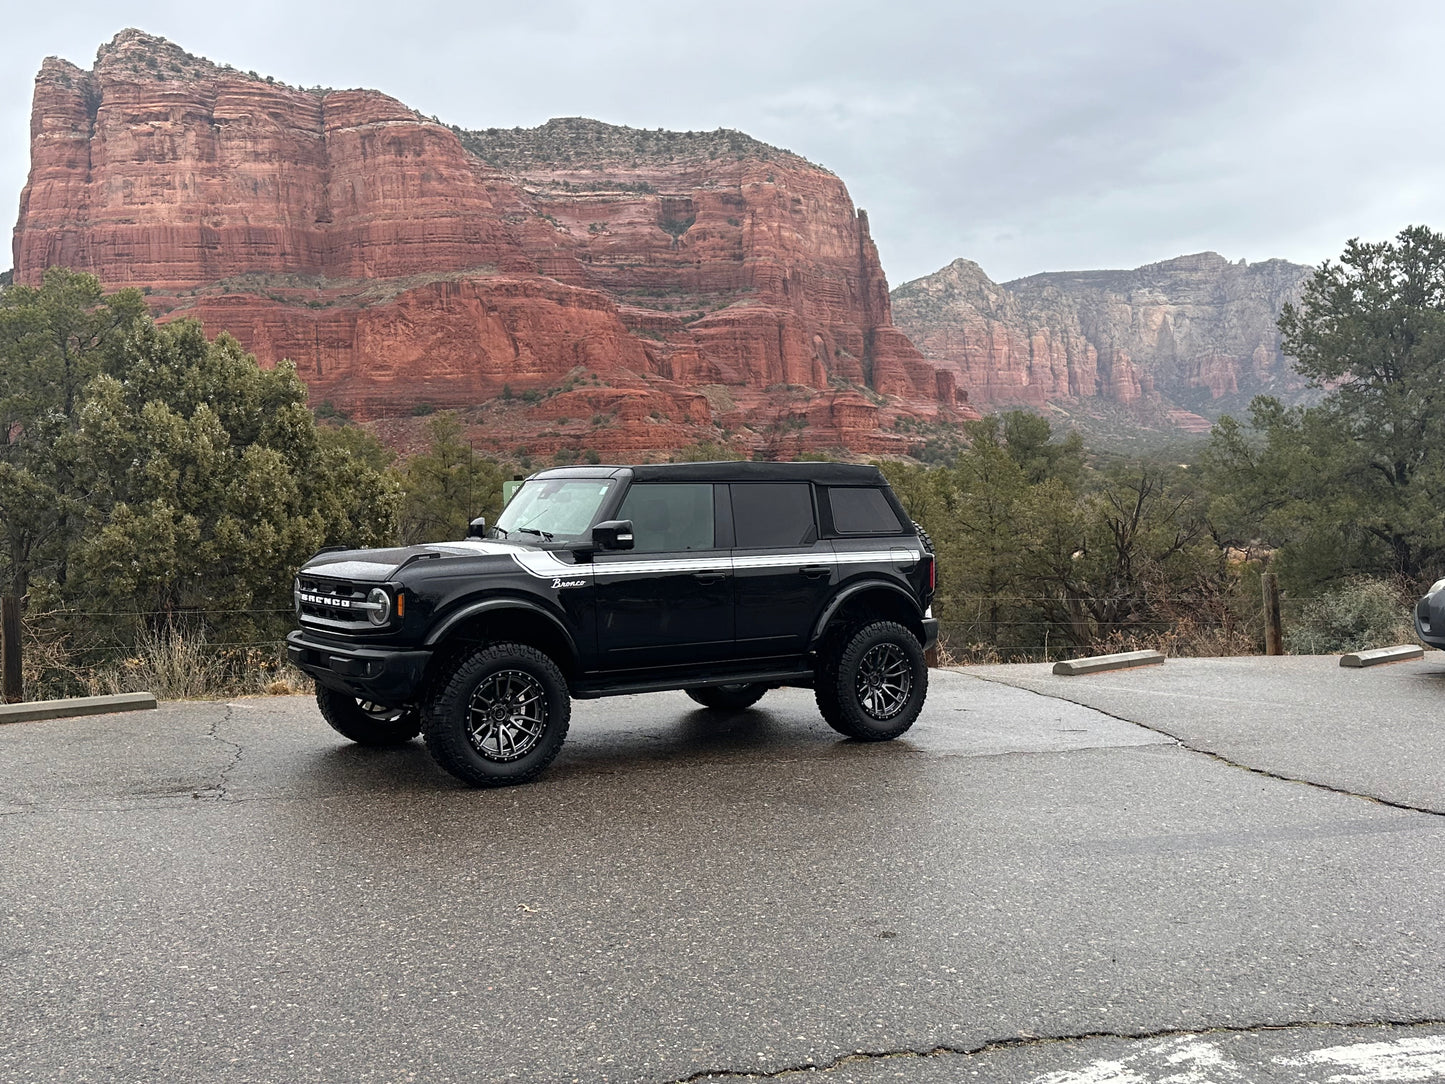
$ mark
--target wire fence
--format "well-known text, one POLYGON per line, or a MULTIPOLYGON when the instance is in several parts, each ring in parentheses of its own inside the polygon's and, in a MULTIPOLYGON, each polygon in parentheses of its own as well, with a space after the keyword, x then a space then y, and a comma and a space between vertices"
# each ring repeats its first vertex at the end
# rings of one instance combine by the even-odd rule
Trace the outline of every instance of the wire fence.
MULTIPOLYGON (((285 659, 284 638, 294 610, 282 607, 217 607, 186 609, 90 609, 58 607, 23 614, 26 684, 48 695, 73 695, 87 691, 130 691, 140 681, 183 688, 198 696, 190 671, 223 695, 275 686, 294 692, 310 685, 285 659)), ((1023 593, 951 593, 934 596, 933 612, 940 622, 940 655, 944 662, 1053 661, 1106 651, 1153 647, 1177 655, 1263 654, 1265 621, 1262 599, 1204 594, 1143 595, 1114 598, 1087 595, 1023 593)), ((1328 602, 1330 594, 1314 593, 1282 598, 1284 628, 1300 622, 1313 605, 1328 602)), ((1412 631, 1407 603, 1400 599, 1398 627, 1404 635, 1412 631)))
POLYGON ((62 629, 81 634, 89 644, 123 648, 134 642, 140 630, 178 635, 203 635, 207 646, 213 649, 263 647, 281 643, 285 634, 241 639, 215 639, 212 634, 220 618, 255 618, 275 623, 283 615, 289 618, 295 611, 290 608, 209 608, 154 610, 86 610, 70 608, 54 608, 26 613, 24 622, 34 635, 46 629, 62 629), (130 619, 134 623, 128 628, 108 627, 101 622, 111 622, 117 619, 130 619))
POLYGON ((55 607, 25 611, 21 622, 23 694, 28 699, 124 692, 149 691, 167 700, 305 690, 311 683, 285 659, 284 639, 293 610, 273 607, 199 607, 192 609, 89 609, 74 607, 55 607))
MULTIPOLYGON (((1138 593, 1115 597, 1059 593, 944 593, 934 599, 934 614, 939 618, 941 657, 958 662, 1051 661, 1107 652, 1151 648, 1173 655, 1211 656, 1265 654, 1268 623, 1263 595, 1247 590, 1177 594, 1138 593)), ((1335 653, 1369 647, 1416 642, 1412 613, 1415 598, 1391 581, 1368 581, 1283 597, 1280 601, 1280 626, 1288 651, 1299 653, 1335 653)))

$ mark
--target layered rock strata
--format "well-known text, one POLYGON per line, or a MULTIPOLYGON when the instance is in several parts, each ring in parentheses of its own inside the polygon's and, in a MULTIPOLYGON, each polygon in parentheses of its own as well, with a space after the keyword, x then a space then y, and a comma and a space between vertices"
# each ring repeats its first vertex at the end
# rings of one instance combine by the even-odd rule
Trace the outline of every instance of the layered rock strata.
POLYGON ((557 436, 609 456, 635 455, 705 438, 769 450, 778 432, 799 433, 799 447, 837 447, 868 454, 907 452, 910 446, 888 423, 899 415, 947 420, 973 415, 955 365, 930 363, 892 324, 890 295, 867 224, 837 177, 803 159, 733 132, 653 133, 579 120, 555 120, 540 128, 465 132, 425 118, 377 91, 297 89, 188 55, 164 39, 127 30, 101 49, 92 71, 49 58, 37 78, 32 119, 32 167, 14 236, 15 279, 31 283, 56 264, 92 272, 108 287, 143 286, 160 314, 199 316, 211 333, 229 329, 267 365, 290 358, 318 402, 363 419, 504 401, 508 417, 526 417, 582 378, 612 388, 611 407, 593 412, 620 422, 557 436), (698 386, 726 388, 730 408, 720 413, 698 386))
POLYGON ((1133 270, 1047 273, 996 285, 974 262, 959 259, 934 274, 899 286, 893 293, 896 322, 929 359, 948 369, 982 409, 1096 399, 1149 408, 1176 427, 1197 432, 1224 409, 1235 409, 1254 393, 1296 393, 1304 385, 1280 351, 1276 323, 1284 303, 1296 297, 1310 268, 1277 259, 1249 265, 1208 252, 1144 266, 1133 270))

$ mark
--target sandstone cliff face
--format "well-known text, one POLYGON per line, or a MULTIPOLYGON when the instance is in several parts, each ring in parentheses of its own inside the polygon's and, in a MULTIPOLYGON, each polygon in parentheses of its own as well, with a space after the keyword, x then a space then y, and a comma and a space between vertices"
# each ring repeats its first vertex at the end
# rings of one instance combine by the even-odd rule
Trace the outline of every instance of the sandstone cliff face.
POLYGON ((1198 430, 1224 409, 1235 409, 1254 393, 1289 394, 1304 387, 1279 350, 1276 322, 1284 302, 1296 297, 1309 268, 1276 259, 1256 264, 1232 263, 1214 253, 1202 253, 1131 270, 1047 273, 1000 285, 992 282, 975 263, 960 259, 932 275, 900 286, 892 295, 897 322, 926 356, 952 372, 980 408, 1037 407, 1051 401, 1098 399, 1151 408, 1180 428, 1198 430))
POLYGON ((534 454, 580 445, 608 456, 631 456, 706 438, 774 449, 778 433, 800 434, 800 448, 838 446, 865 453, 906 452, 908 441, 885 427, 898 414, 947 420, 972 415, 953 364, 932 364, 892 325, 890 296, 867 225, 838 178, 802 159, 736 133, 650 133, 580 120, 557 120, 539 128, 463 132, 429 120, 376 91, 302 91, 191 57, 165 40, 127 30, 101 49, 92 72, 51 58, 37 77, 32 122, 32 167, 14 239, 16 281, 36 282, 48 265, 94 272, 108 287, 145 286, 158 313, 198 316, 212 333, 229 329, 267 365, 289 357, 319 401, 364 418, 406 414, 419 407, 473 407, 505 398, 515 424, 495 426, 508 443, 528 435, 525 417, 582 376, 612 389, 611 423, 529 442, 534 454), (716 409, 698 386, 726 388, 727 410, 716 409))

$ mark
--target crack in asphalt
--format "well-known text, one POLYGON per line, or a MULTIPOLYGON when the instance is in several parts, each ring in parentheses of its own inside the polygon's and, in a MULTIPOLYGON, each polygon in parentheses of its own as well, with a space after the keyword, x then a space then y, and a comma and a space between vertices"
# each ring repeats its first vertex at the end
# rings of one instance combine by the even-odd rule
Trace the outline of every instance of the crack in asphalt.
POLYGON ((220 729, 234 719, 235 705, 225 701, 222 713, 213 721, 206 736, 212 740, 231 747, 233 752, 230 762, 221 768, 214 784, 193 792, 192 798, 215 801, 227 801, 227 777, 239 764, 244 751, 241 745, 220 735, 220 729))
POLYGON ((933 1059, 951 1056, 974 1057, 1004 1050, 1099 1040, 1139 1042, 1174 1038, 1254 1034, 1278 1031, 1365 1028, 1408 1028, 1445 1026, 1445 1018, 1426 1018, 1399 1020, 1373 1018, 1349 1021, 1307 1020, 1246 1025, 1219 1025, 1196 1029, 1172 1028, 1135 1032, 1096 1031, 1054 1036, 1021 1035, 1016 1037, 992 1040, 967 1048, 942 1045, 927 1050, 903 1049, 877 1051, 857 1051, 839 1056, 830 1062, 793 1065, 767 1071, 724 1069, 707 1070, 671 1080, 666 1084, 698 1084, 711 1080, 772 1080, 808 1073, 829 1073, 848 1065, 893 1059, 933 1059))
POLYGON ((1043 692, 1008 683, 999 679, 974 674, 977 679, 1049 699, 1055 699, 1091 710, 1112 719, 1137 726, 1170 739, 1187 751, 1213 759, 1230 767, 1275 780, 1309 787, 1334 794, 1373 802, 1390 808, 1437 817, 1445 817, 1445 810, 1411 804, 1302 777, 1253 766, 1218 752, 1195 745, 1161 726, 1133 719, 1063 695, 1043 692))
POLYGON ((235 705, 227 702, 220 705, 222 710, 211 722, 204 736, 233 750, 229 762, 222 766, 213 783, 200 788, 153 794, 142 797, 132 795, 133 803, 114 805, 45 805, 16 809, 0 810, 0 818, 30 816, 61 813, 116 813, 149 811, 167 803, 177 804, 183 799, 221 802, 267 800, 272 796, 258 796, 254 798, 232 798, 228 793, 227 778, 239 764, 244 754, 243 746, 221 735, 220 730, 235 719, 235 705))

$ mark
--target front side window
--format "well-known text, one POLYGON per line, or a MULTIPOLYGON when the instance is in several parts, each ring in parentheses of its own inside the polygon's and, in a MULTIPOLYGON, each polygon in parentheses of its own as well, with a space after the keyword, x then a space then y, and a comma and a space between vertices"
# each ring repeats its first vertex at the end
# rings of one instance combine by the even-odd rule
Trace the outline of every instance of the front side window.
POLYGON ((714 545, 714 519, 713 486, 708 483, 640 483, 631 487, 616 518, 632 521, 634 534, 634 552, 647 553, 713 549, 714 545))
POLYGON ((614 483, 610 480, 556 478, 527 480, 500 514, 494 529, 496 536, 516 540, 539 539, 580 539, 587 533, 599 509, 614 483))

